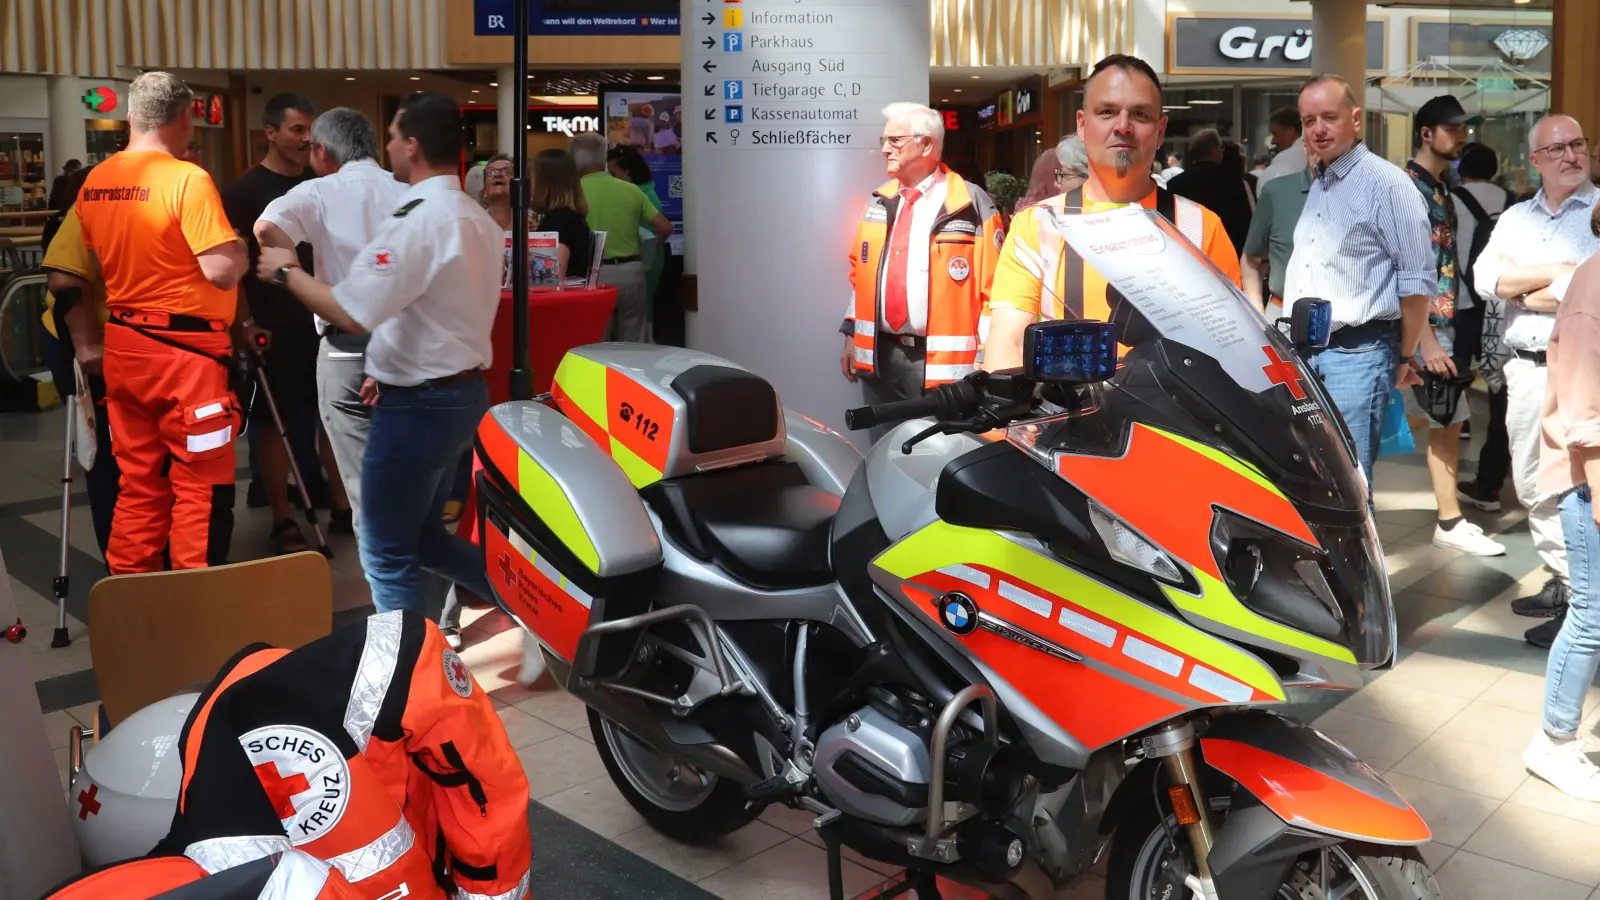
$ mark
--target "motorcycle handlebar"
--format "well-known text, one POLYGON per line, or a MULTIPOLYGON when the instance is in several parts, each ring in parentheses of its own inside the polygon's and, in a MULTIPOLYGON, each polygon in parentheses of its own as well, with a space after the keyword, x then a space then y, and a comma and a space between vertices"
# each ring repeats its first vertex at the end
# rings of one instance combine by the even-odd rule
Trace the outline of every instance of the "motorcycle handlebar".
POLYGON ((979 372, 962 380, 941 385, 929 391, 924 397, 873 405, 846 411, 846 425, 848 430, 861 430, 884 424, 891 424, 917 418, 929 417, 944 422, 957 422, 970 419, 980 408, 997 378, 1006 378, 985 372, 979 372))
POLYGON ((864 430, 883 424, 889 424, 916 418, 939 415, 945 405, 937 389, 924 397, 867 406, 848 410, 844 416, 847 430, 864 430))

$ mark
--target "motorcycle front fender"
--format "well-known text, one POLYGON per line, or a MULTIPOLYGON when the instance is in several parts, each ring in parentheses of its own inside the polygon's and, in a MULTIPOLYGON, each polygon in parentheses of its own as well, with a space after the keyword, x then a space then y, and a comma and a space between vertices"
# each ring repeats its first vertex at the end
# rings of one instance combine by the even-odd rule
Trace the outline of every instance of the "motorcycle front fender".
POLYGON ((1418 812, 1371 768, 1337 743, 1313 728, 1272 713, 1256 711, 1218 717, 1200 739, 1200 753, 1206 765, 1229 778, 1292 828, 1338 838, 1392 846, 1415 846, 1431 841, 1431 831, 1418 812))

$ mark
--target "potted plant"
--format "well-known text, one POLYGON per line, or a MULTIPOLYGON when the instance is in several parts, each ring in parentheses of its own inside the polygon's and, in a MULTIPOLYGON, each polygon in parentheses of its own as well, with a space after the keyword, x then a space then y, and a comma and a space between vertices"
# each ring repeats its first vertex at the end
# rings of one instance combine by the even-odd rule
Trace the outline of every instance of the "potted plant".
POLYGON ((1026 188, 1024 182, 1012 175, 999 171, 991 171, 985 174, 985 188, 1000 210, 1005 227, 1008 228, 1016 204, 1024 194, 1026 188))

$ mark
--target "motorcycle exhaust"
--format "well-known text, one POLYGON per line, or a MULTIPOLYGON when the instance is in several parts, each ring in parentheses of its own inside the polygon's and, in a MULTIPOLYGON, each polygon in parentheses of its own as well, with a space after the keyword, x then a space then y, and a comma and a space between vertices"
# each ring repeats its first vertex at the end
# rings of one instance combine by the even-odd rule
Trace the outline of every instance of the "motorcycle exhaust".
MULTIPOLYGON (((745 787, 760 782, 762 778, 729 749, 719 744, 683 744, 673 740, 643 701, 609 690, 579 677, 570 683, 569 691, 602 717, 612 722, 656 751, 674 756, 697 767, 733 781, 745 787)), ((604 740, 603 735, 595 735, 596 740, 604 740)))

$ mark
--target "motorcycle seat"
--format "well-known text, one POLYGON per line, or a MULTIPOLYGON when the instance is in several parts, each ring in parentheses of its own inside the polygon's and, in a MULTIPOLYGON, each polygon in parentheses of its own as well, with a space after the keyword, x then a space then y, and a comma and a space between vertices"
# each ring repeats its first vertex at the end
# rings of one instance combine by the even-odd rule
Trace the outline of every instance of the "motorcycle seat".
POLYGON ((658 482, 640 493, 660 517, 669 537, 691 555, 715 565, 740 582, 761 590, 782 590, 823 585, 833 580, 829 557, 832 523, 840 505, 838 496, 808 484, 801 469, 793 463, 780 461, 727 469, 658 482))

